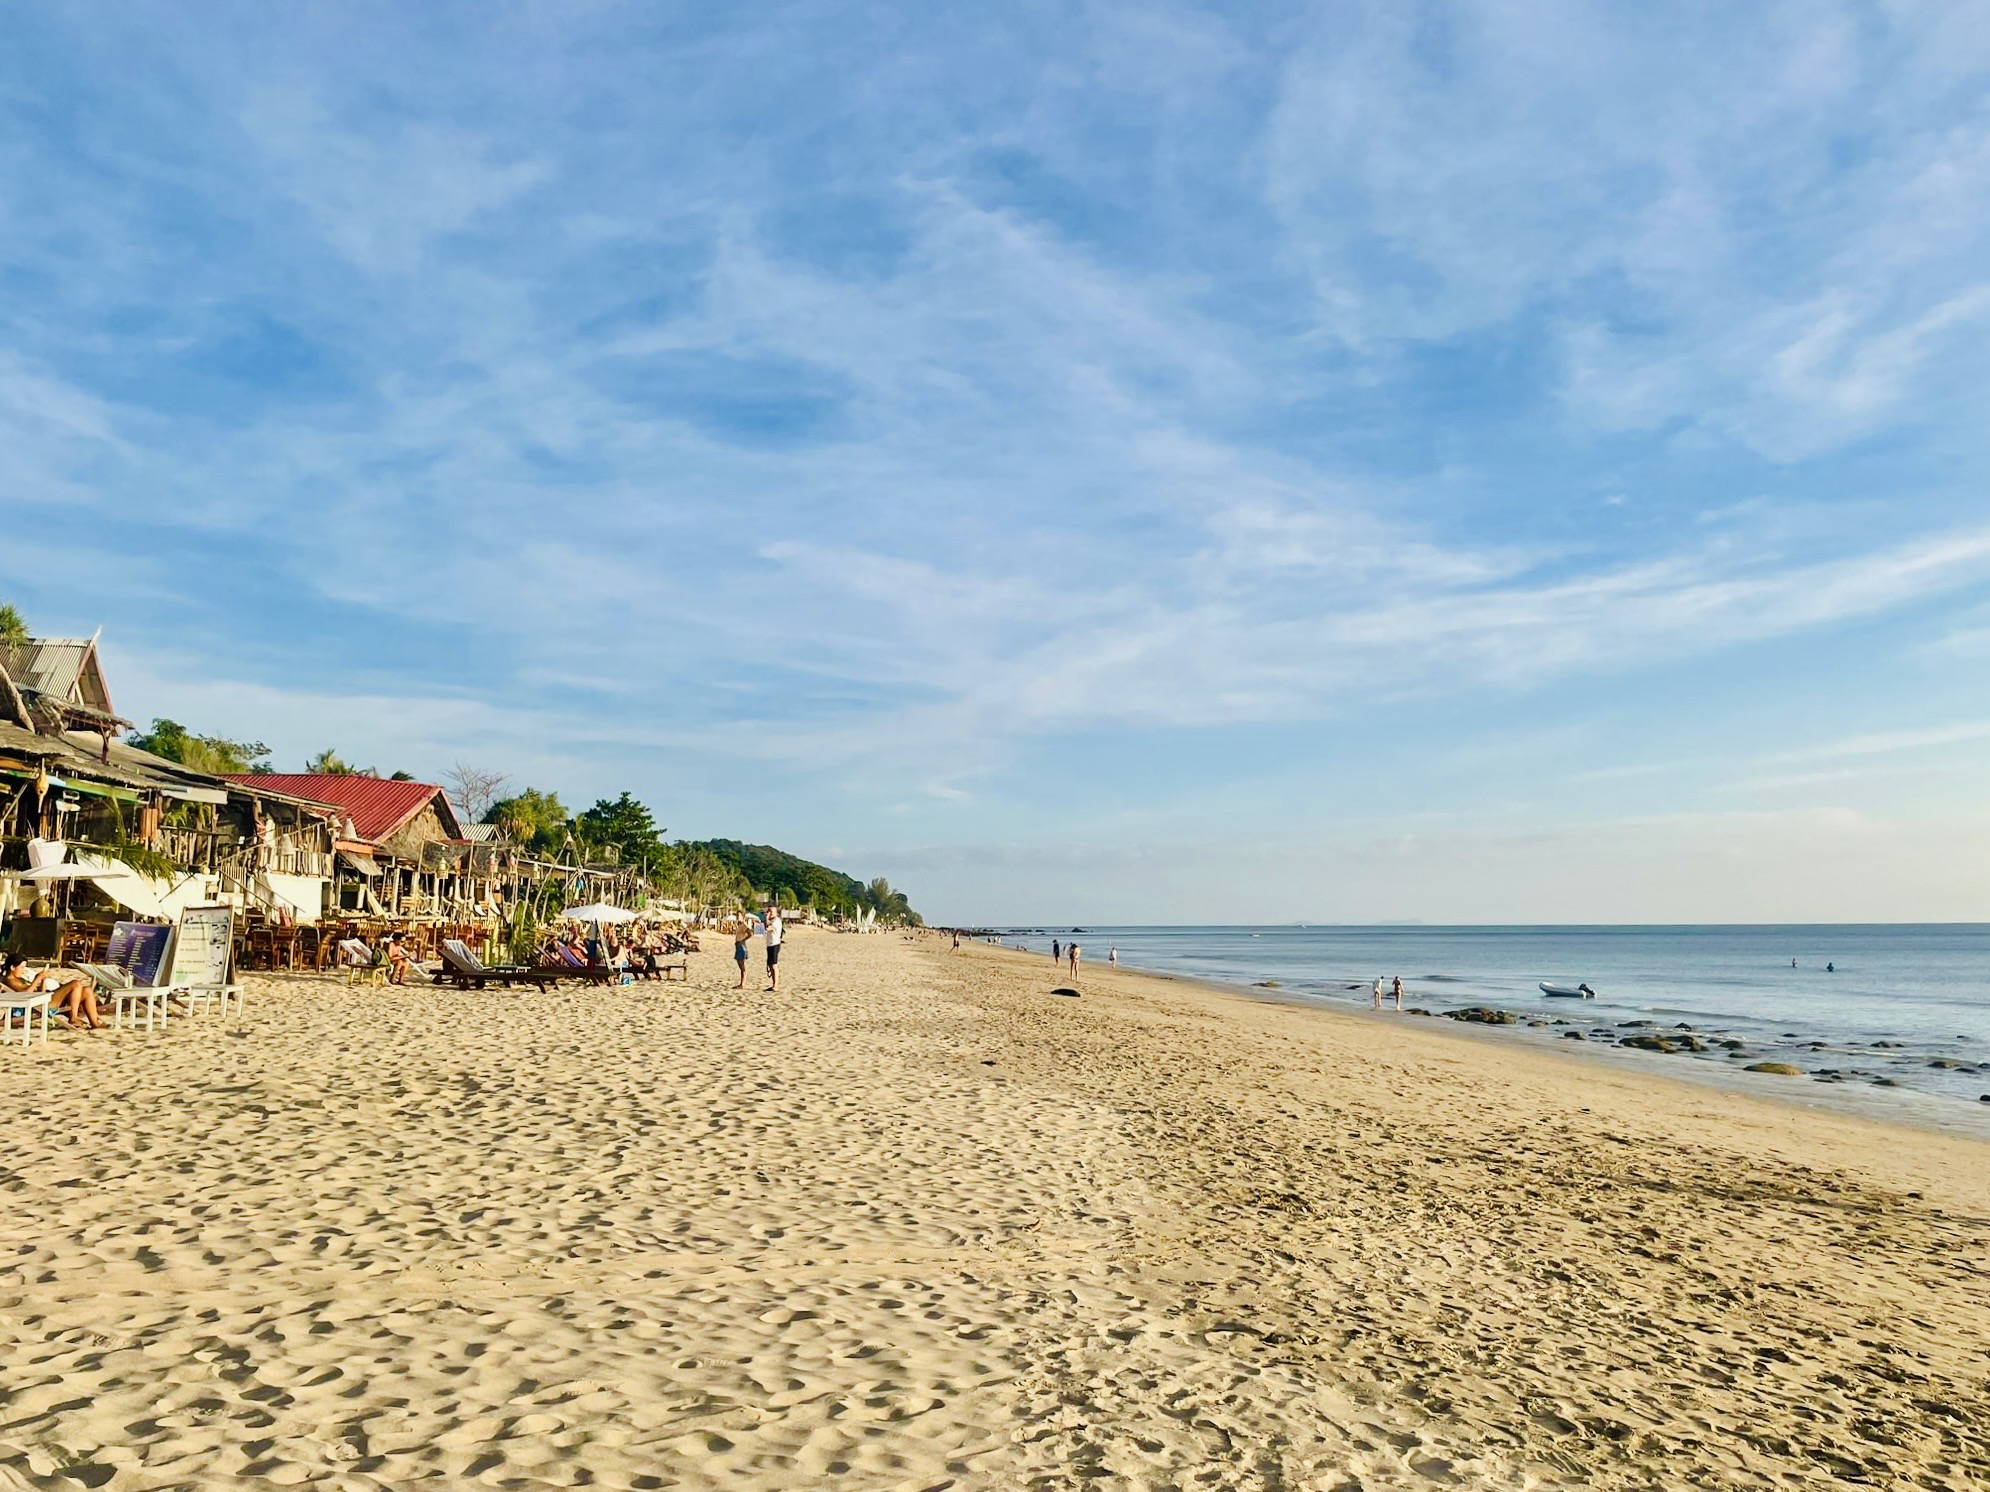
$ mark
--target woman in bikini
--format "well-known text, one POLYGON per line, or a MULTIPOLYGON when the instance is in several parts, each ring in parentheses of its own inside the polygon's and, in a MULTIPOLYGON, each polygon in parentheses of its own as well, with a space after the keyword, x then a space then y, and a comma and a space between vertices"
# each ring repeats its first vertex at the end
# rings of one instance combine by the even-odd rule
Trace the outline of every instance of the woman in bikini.
POLYGON ((28 969, 26 957, 19 954, 8 954, 0 981, 7 991, 26 994, 50 991, 50 1009, 64 1018, 72 1027, 95 1030, 105 1026, 97 1004, 94 982, 85 977, 77 977, 65 982, 57 972, 34 973, 28 969))

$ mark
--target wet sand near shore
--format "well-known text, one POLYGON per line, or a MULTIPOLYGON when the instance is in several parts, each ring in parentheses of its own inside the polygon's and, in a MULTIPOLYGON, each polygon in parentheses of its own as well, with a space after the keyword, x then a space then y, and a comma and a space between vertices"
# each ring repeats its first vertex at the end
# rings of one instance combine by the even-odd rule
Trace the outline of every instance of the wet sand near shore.
POLYGON ((1990 1148, 1430 1030, 1254 1001, 1174 981, 1088 969, 1081 1000, 1053 998, 1048 960, 978 945, 794 933, 780 994, 734 992, 724 951, 693 957, 691 984, 538 992, 381 991, 310 977, 255 979, 244 1024, 79 1037, 0 1057, 9 1146, 0 1247, 0 1484, 43 1487, 392 1486, 847 1488, 1940 1487, 1990 1486, 1990 1148))

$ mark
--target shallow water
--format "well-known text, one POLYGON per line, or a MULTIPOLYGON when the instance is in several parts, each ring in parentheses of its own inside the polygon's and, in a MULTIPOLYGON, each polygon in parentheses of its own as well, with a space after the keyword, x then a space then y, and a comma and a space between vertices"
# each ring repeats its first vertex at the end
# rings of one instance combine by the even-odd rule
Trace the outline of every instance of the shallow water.
MULTIPOLYGON (((1977 1103, 1990 1091, 1990 924, 1667 927, 1092 927, 1077 936, 1087 964, 1099 964, 1116 944, 1122 965, 1248 987, 1273 981, 1283 996, 1367 1006, 1374 977, 1403 977, 1406 1005, 1438 1012, 1485 1004, 1546 1025, 1513 1027, 1554 1039, 1579 1030, 1591 1044, 1645 1034, 1665 1036, 1687 1025, 1701 1041, 1740 1040, 1743 1058, 1716 1047, 1692 1060, 1735 1067, 1762 1060, 1792 1063, 1821 1083, 1893 1087, 1977 1103), (1537 988, 1541 981, 1594 987, 1599 998, 1582 1001, 1548 998, 1537 988)), ((1063 928, 1012 934, 1002 941, 1047 953, 1053 936, 1066 941, 1063 928)))

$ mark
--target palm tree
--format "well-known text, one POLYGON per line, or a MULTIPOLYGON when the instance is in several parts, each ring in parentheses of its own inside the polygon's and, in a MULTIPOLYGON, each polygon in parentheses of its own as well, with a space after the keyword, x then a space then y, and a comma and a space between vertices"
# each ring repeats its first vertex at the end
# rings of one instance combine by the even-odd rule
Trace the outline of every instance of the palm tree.
POLYGON ((30 638, 29 629, 22 615, 13 605, 0 603, 0 643, 10 647, 25 644, 30 638))

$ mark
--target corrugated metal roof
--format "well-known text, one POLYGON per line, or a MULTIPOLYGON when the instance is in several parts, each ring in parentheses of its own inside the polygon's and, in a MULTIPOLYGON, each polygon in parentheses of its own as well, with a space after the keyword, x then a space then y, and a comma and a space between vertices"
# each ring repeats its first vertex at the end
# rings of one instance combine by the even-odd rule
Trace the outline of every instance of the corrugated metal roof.
POLYGON ((462 838, 473 843, 491 843, 499 836, 499 825, 484 823, 462 825, 462 838))
POLYGON ((436 798, 444 800, 438 806, 445 829, 452 837, 462 837, 454 814, 440 786, 351 774, 225 774, 228 780, 345 809, 359 838, 377 843, 387 838, 436 798))
POLYGON ((45 764, 54 775, 146 788, 179 782, 178 777, 149 769, 143 762, 119 761, 114 753, 112 761, 102 762, 99 738, 91 734, 87 747, 61 736, 41 735, 6 722, 0 722, 0 751, 45 764))
POLYGON ((0 644, 0 661, 18 686, 64 702, 106 711, 111 708, 100 673, 89 680, 96 687, 85 688, 85 672, 96 646, 91 639, 31 639, 18 645, 0 644))

